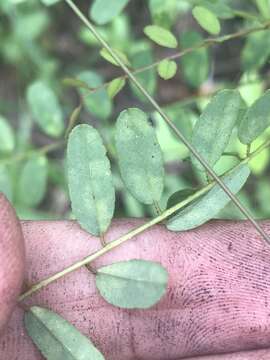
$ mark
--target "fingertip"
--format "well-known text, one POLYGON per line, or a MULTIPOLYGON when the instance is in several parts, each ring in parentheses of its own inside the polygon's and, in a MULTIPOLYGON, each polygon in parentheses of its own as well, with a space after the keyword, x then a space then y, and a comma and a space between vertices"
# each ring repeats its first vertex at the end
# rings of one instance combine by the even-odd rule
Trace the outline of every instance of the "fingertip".
POLYGON ((24 272, 25 254, 23 237, 20 224, 17 218, 14 210, 4 195, 0 193, 0 332, 3 328, 9 319, 17 301, 17 298, 20 292, 24 276, 24 272))

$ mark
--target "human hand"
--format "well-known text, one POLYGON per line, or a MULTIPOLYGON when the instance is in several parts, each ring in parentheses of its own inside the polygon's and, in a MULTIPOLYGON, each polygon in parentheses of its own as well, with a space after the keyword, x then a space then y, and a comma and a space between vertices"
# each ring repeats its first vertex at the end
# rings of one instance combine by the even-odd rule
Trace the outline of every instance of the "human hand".
MULTIPOLYGON (((162 226, 156 226, 95 261, 92 265, 97 268, 103 265, 117 261, 138 258, 160 262, 169 272, 169 281, 167 293, 157 305, 147 310, 125 310, 114 307, 105 302, 98 293, 91 273, 85 267, 72 273, 45 288, 25 301, 23 305, 38 305, 52 309, 71 322, 83 333, 91 338, 93 342, 104 355, 107 360, 135 359, 154 360, 184 359, 194 356, 198 360, 231 360, 270 359, 270 316, 270 246, 263 244, 256 232, 248 222, 227 222, 217 221, 185 233, 170 233, 162 226), (228 355, 216 355, 223 353, 228 355)), ((75 222, 65 221, 22 222, 21 226, 24 236, 26 251, 26 263, 24 259, 23 240, 19 224, 12 209, 4 197, 0 197, 0 325, 3 331, 0 341, 0 360, 37 360, 42 358, 23 328, 23 310, 19 305, 14 309, 24 275, 24 263, 27 270, 26 283, 35 283, 93 252, 101 246, 99 240, 84 232, 75 222), (7 321, 13 309, 11 320, 7 321)), ((106 240, 114 239, 143 221, 126 219, 114 221, 106 240)), ((270 234, 270 222, 262 222, 264 229, 270 234)))

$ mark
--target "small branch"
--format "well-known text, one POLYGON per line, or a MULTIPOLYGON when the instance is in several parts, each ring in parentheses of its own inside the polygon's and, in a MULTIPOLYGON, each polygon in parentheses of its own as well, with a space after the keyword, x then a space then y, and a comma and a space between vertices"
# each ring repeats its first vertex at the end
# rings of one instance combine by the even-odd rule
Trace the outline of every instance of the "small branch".
MULTIPOLYGON (((252 33, 267 30, 270 26, 270 21, 265 23, 260 26, 242 30, 227 35, 214 38, 208 38, 204 40, 200 43, 193 47, 187 48, 174 54, 164 57, 146 66, 138 68, 130 72, 134 75, 139 74, 157 67, 164 60, 173 60, 178 59, 201 48, 207 48, 214 45, 223 43, 234 39, 243 37, 247 36, 252 33)), ((109 85, 111 81, 115 80, 117 78, 128 79, 128 74, 123 74, 125 75, 115 77, 109 81, 104 83, 97 87, 92 89, 88 88, 89 94, 91 94, 103 88, 105 88, 109 85)), ((88 93, 82 97, 84 98, 88 96, 88 93)))

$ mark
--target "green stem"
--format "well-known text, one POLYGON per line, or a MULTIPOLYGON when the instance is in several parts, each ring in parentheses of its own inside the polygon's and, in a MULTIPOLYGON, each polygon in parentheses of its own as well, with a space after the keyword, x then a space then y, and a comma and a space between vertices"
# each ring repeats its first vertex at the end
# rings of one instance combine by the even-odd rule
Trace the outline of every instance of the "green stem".
MULTIPOLYGON (((21 295, 18 299, 18 301, 21 301, 53 282, 95 260, 101 256, 111 251, 125 242, 138 235, 155 225, 161 222, 182 208, 198 198, 210 190, 217 182, 212 182, 176 205, 166 210, 161 214, 153 219, 142 225, 134 229, 123 235, 117 239, 108 243, 104 247, 93 253, 81 260, 75 263, 61 271, 45 279, 34 285, 28 290, 21 295)), ((229 173, 235 170, 235 168, 241 165, 245 164, 266 148, 270 146, 270 140, 268 140, 252 153, 249 157, 244 159, 243 161, 227 173, 229 173)))
MULTIPOLYGON (((139 74, 151 69, 156 68, 164 60, 173 60, 178 59, 184 56, 201 48, 205 48, 228 41, 234 39, 246 36, 254 32, 263 31, 270 27, 270 21, 260 26, 254 27, 249 29, 241 30, 237 32, 223 36, 218 37, 214 38, 209 38, 204 40, 200 43, 193 47, 187 48, 174 54, 164 57, 160 59, 153 63, 143 67, 138 68, 131 72, 134 75, 139 74)), ((90 94, 108 86, 111 82, 117 78, 113 78, 109 81, 104 83, 97 87, 92 89, 88 87, 89 94, 90 94)), ((125 74, 121 76, 116 76, 118 78, 127 79, 129 75, 125 74)), ((82 97, 84 98, 88 96, 88 93, 82 97)))
MULTIPOLYGON (((141 84, 136 78, 114 50, 110 46, 96 30, 94 26, 90 22, 73 2, 72 0, 65 0, 66 2, 80 19, 87 27, 100 43, 109 53, 112 57, 119 65, 128 77, 145 97, 154 108, 161 116, 170 128, 189 150, 205 169, 213 178, 234 203, 253 225, 265 240, 270 244, 270 238, 253 217, 249 210, 245 208, 229 189, 223 181, 209 165, 196 149, 185 137, 162 109, 156 101, 141 84)), ((234 38, 247 33, 253 32, 254 29, 240 31, 234 35, 234 38)), ((209 39, 208 43, 217 43, 216 39, 209 39)), ((264 29, 270 27, 270 21, 264 25, 264 29)), ((228 39, 227 35, 221 39, 228 39)), ((259 29, 263 30, 260 26, 259 29)))

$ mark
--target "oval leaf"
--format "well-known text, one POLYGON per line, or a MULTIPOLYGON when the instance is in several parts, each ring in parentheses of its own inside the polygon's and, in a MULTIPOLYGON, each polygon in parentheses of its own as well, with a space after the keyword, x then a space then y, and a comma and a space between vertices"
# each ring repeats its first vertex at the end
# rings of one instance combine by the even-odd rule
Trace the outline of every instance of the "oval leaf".
MULTIPOLYGON (((243 101, 238 91, 236 90, 222 90, 215 96, 214 96, 201 115, 194 128, 192 139, 192 144, 207 162, 211 167, 218 161, 229 142, 232 131, 242 113, 243 105, 243 101)), ((197 159, 193 156, 190 157, 193 163, 198 169, 203 171, 204 169, 197 159)))
POLYGON ((8 153, 13 151, 15 147, 15 139, 13 131, 7 120, 4 117, 0 116, 0 152, 8 153))
POLYGON ((36 122, 44 132, 46 134, 53 137, 57 137, 61 135, 64 129, 63 114, 56 96, 52 89, 45 83, 41 81, 37 81, 30 85, 27 90, 27 100, 36 122))
POLYGON ((115 97, 122 89, 125 85, 126 81, 124 78, 119 77, 111 81, 108 86, 107 89, 108 94, 111 99, 115 97))
MULTIPOLYGON (((181 59, 181 63, 183 74, 185 79, 191 86, 195 87, 199 87, 203 82, 207 80, 209 73, 209 68, 210 70, 208 51, 206 48, 200 48, 184 55, 181 59)), ((187 31, 182 33, 180 39, 180 44, 183 50, 187 48, 195 47, 203 42, 203 38, 201 34, 195 31, 187 31)))
POLYGON ((69 191, 71 200, 72 210, 75 216, 82 228, 90 232, 91 234, 99 236, 105 232, 110 224, 114 212, 115 198, 115 193, 109 160, 106 155, 106 150, 98 133, 94 128, 85 124, 76 126, 71 132, 69 136, 67 150, 68 182, 69 191))
POLYGON ((165 294, 168 280, 168 272, 159 263, 142 260, 130 260, 112 264, 99 269, 96 278, 96 285, 102 297, 111 304, 122 308, 133 309, 145 309, 150 307, 157 303, 161 298, 165 294))
POLYGON ((105 0, 95 0, 92 5, 90 11, 90 15, 93 20, 98 24, 102 25, 108 23, 122 11, 129 1, 130 0, 115 0, 111 1, 105 0))
MULTIPOLYGON (((100 50, 100 55, 106 60, 112 64, 116 66, 120 66, 118 63, 112 56, 106 48, 102 48, 101 52, 100 50)), ((116 49, 113 49, 114 51, 122 61, 125 65, 130 66, 130 63, 126 55, 122 52, 116 49)))
POLYGON ((89 88, 93 89, 101 87, 101 88, 92 92, 86 89, 82 88, 78 89, 80 93, 83 98, 83 103, 86 110, 90 113, 101 119, 105 119, 111 114, 112 108, 112 104, 107 93, 106 89, 102 87, 103 81, 102 77, 94 72, 90 71, 85 71, 78 74, 78 79, 83 82, 86 83, 89 88))
POLYGON ((102 354, 95 347, 89 339, 78 331, 74 326, 57 314, 47 309, 36 306, 33 306, 25 313, 24 322, 27 332, 44 357, 48 360, 84 360, 88 359, 95 360, 105 360, 102 354))
POLYGON ((33 207, 39 204, 43 198, 46 192, 47 181, 48 173, 48 162, 46 156, 40 155, 42 156, 37 156, 30 159, 25 163, 23 167, 19 178, 17 190, 17 201, 22 205, 33 207))
POLYGON ((176 48, 178 44, 177 41, 176 37, 168 30, 159 26, 155 25, 149 25, 144 28, 144 32, 146 36, 147 36, 153 41, 159 45, 162 46, 170 48, 176 48))
POLYGON ((194 17, 202 28, 208 32, 213 35, 218 35, 220 32, 220 24, 218 19, 214 13, 208 9, 202 6, 195 6, 192 11, 192 13, 194 17))
MULTIPOLYGON (((194 203, 188 206, 182 211, 181 211, 175 216, 170 219, 166 225, 169 230, 174 231, 183 231, 193 229, 203 224, 213 218, 230 202, 230 198, 218 184, 215 184, 213 188, 209 192, 194 203)), ((250 171, 247 165, 240 165, 229 174, 223 177, 223 180, 227 187, 235 194, 243 187, 250 173, 250 171)))
POLYGON ((161 78, 162 78, 165 80, 171 79, 176 73, 177 69, 177 65, 175 61, 165 59, 159 63, 158 68, 158 72, 161 78))
POLYGON ((116 126, 116 147, 118 155, 120 169, 121 175, 126 186, 133 196, 138 200, 146 204, 152 204, 156 201, 160 200, 162 194, 164 183, 164 170, 161 150, 153 128, 149 123, 146 114, 141 110, 134 108, 130 108, 120 113, 116 126))
POLYGON ((262 97, 261 97, 256 101, 253 104, 247 111, 240 124, 238 135, 240 140, 244 144, 249 144, 256 139, 259 135, 263 133, 266 128, 270 126, 270 90, 267 90, 262 97))

